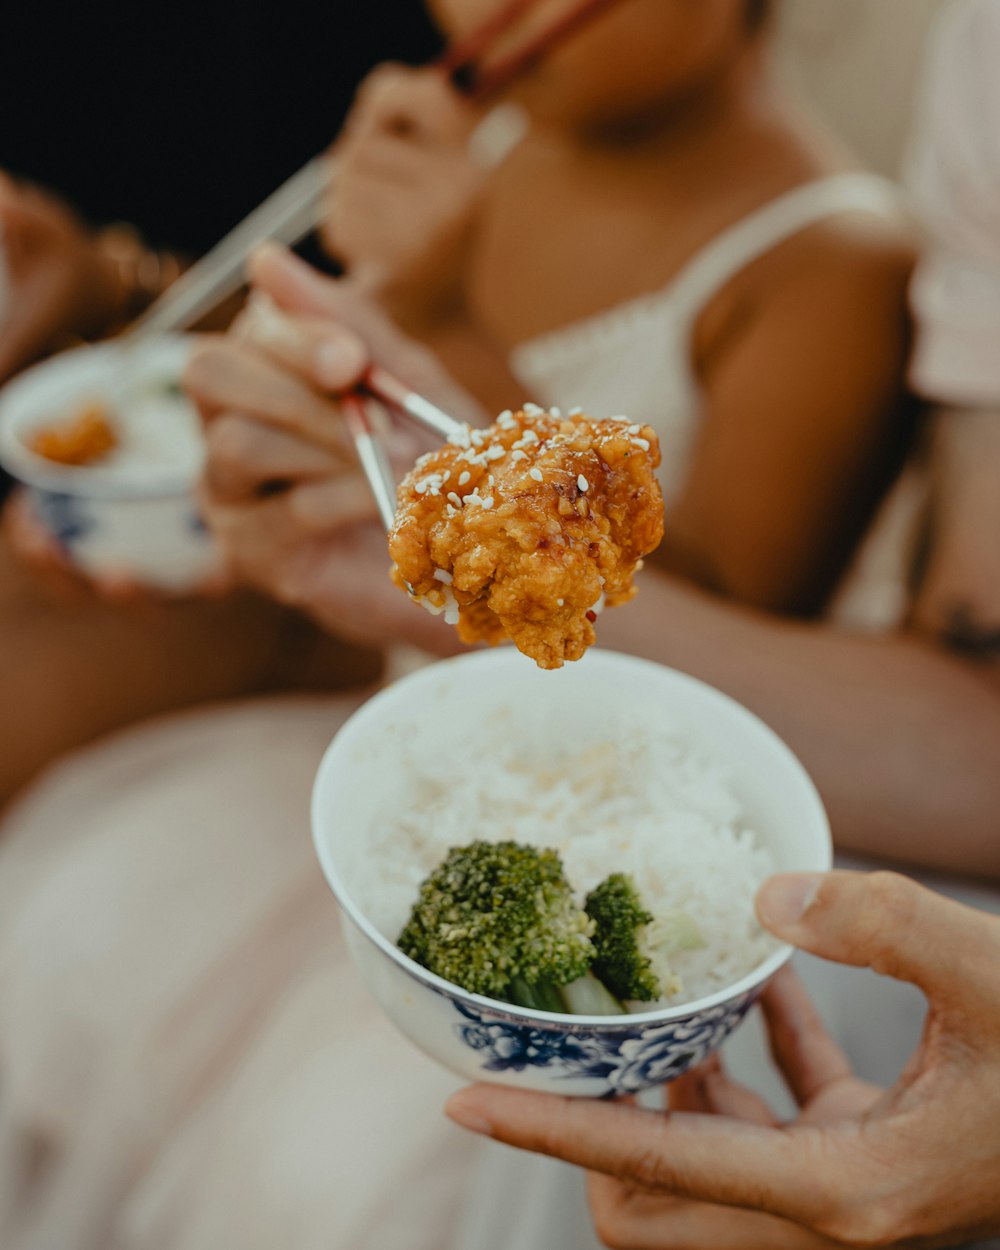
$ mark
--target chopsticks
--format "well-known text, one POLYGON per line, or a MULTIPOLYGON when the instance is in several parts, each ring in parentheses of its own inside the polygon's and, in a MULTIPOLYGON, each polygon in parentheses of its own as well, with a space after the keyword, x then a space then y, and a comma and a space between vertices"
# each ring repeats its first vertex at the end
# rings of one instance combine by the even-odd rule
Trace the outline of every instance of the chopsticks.
POLYGON ((391 468, 383 447, 375 434, 369 408, 370 400, 355 392, 344 396, 340 402, 346 424, 353 440, 360 464, 367 480, 376 504, 380 518, 387 532, 393 527, 396 508, 396 487, 391 468))
MULTIPOLYGON (((271 239, 292 247, 320 224, 325 190, 334 168, 329 155, 319 155, 311 160, 277 189, 188 270, 130 326, 125 337, 132 341, 189 326, 242 286, 245 260, 259 243, 271 239)), ((498 64, 480 71, 478 62, 539 0, 509 0, 495 13, 453 46, 435 63, 461 93, 480 104, 514 82, 550 52, 619 0, 584 0, 545 27, 522 48, 502 59, 498 64)))
POLYGON ((409 416, 426 429, 446 439, 467 427, 452 417, 379 366, 371 366, 357 390, 342 397, 340 402, 347 427, 353 441, 360 465, 369 485, 381 520, 388 532, 393 526, 396 508, 396 486, 390 463, 376 430, 376 403, 380 402, 409 416))
POLYGON ((445 54, 439 63, 457 89, 474 101, 481 102, 505 88, 529 71, 545 57, 620 0, 584 0, 554 19, 519 49, 503 58, 495 66, 479 70, 478 62, 498 38, 512 28, 524 13, 535 7, 535 0, 509 0, 508 4, 445 54))
POLYGON ((379 366, 373 364, 361 381, 361 389, 408 415, 429 431, 447 439, 466 428, 465 424, 452 417, 379 366))
POLYGON ((245 261, 256 246, 269 238, 291 247, 311 232, 319 222, 326 189, 332 168, 331 157, 321 155, 314 158, 294 174, 176 280, 146 311, 133 321, 125 336, 131 341, 189 326, 243 285, 245 261))

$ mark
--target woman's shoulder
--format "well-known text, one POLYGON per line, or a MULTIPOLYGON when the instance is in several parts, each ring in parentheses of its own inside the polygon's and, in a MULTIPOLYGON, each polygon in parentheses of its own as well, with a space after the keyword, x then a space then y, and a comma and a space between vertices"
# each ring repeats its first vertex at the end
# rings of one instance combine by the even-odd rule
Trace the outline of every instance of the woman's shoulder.
POLYGON ((863 336, 875 349, 880 341, 896 343, 907 317, 907 289, 918 255, 918 233, 903 209, 895 210, 887 193, 884 212, 859 205, 809 221, 765 247, 721 285, 702 306, 693 331, 697 358, 712 358, 718 345, 734 341, 742 327, 772 324, 782 336, 791 325, 814 321, 827 327, 833 337, 840 337, 838 327, 844 328, 851 340, 863 336))
POLYGON ((766 295, 770 292, 782 291, 802 297, 828 298, 836 290, 859 292, 886 289, 902 298, 919 253, 919 231, 905 209, 902 194, 894 204, 890 186, 885 184, 881 206, 875 196, 870 203, 844 204, 828 214, 805 223, 756 257, 733 281, 746 294, 766 295))

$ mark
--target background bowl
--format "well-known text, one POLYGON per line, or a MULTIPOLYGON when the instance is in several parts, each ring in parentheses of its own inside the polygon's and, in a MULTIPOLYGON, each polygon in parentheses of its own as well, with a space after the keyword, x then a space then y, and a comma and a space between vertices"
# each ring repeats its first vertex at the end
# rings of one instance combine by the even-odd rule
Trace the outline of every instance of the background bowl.
POLYGON ((200 517, 193 492, 203 460, 203 442, 196 412, 177 387, 193 340, 184 336, 164 336, 131 348, 117 341, 67 351, 24 372, 0 392, 0 465, 27 488, 36 516, 57 538, 71 562, 86 574, 124 576, 160 590, 178 592, 194 588, 219 568, 219 554, 200 517), (86 402, 104 400, 123 429, 123 449, 131 436, 144 450, 105 465, 73 466, 55 464, 33 453, 26 444, 36 429, 71 418, 86 402))
POLYGON ((455 768, 474 768, 483 724, 504 723, 525 742, 565 741, 568 731, 584 747, 617 734, 634 733, 638 710, 647 723, 651 712, 701 751, 726 763, 749 824, 769 848, 779 871, 826 871, 831 865, 831 839, 824 808, 807 774, 785 744, 755 716, 713 688, 665 667, 626 655, 592 649, 581 662, 543 673, 510 647, 436 663, 387 688, 364 705, 339 731, 320 766, 313 794, 313 832, 320 863, 341 908, 347 942, 370 991, 393 1022, 426 1053, 463 1077, 571 1095, 600 1096, 632 1092, 673 1079, 715 1050, 744 1017, 774 972, 789 959, 790 948, 781 946, 747 976, 719 993, 668 1008, 618 1017, 585 1017, 530 1011, 465 992, 415 964, 363 913, 357 899, 371 831, 397 805, 413 806, 411 768, 424 760, 453 760, 455 768))

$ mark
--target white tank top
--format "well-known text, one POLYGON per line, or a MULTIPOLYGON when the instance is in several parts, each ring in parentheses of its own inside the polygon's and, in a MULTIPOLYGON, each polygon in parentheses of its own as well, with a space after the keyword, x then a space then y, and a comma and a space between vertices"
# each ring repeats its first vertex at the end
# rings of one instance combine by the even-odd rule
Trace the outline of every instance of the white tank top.
POLYGON ((665 451, 661 482, 668 502, 676 496, 685 475, 692 441, 698 423, 701 400, 692 362, 692 332, 704 307, 737 273, 784 241, 814 223, 845 212, 868 211, 883 215, 899 215, 900 195, 891 183, 871 173, 849 173, 813 181, 782 195, 724 230, 692 257, 667 286, 516 346, 510 357, 511 369, 526 387, 526 397, 546 406, 581 407, 595 418, 624 414, 656 428, 665 451))

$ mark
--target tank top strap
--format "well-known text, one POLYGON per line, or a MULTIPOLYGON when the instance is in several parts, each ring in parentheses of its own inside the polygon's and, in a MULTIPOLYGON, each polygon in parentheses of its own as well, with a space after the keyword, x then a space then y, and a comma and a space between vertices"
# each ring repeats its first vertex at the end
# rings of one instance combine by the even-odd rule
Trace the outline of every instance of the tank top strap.
POLYGON ((747 265, 808 226, 841 213, 860 211, 872 212, 884 217, 899 216, 903 205, 902 194, 892 182, 874 173, 855 172, 824 177, 796 188, 769 202, 724 230, 706 245, 688 262, 670 285, 671 302, 680 314, 693 320, 713 295, 747 265))

